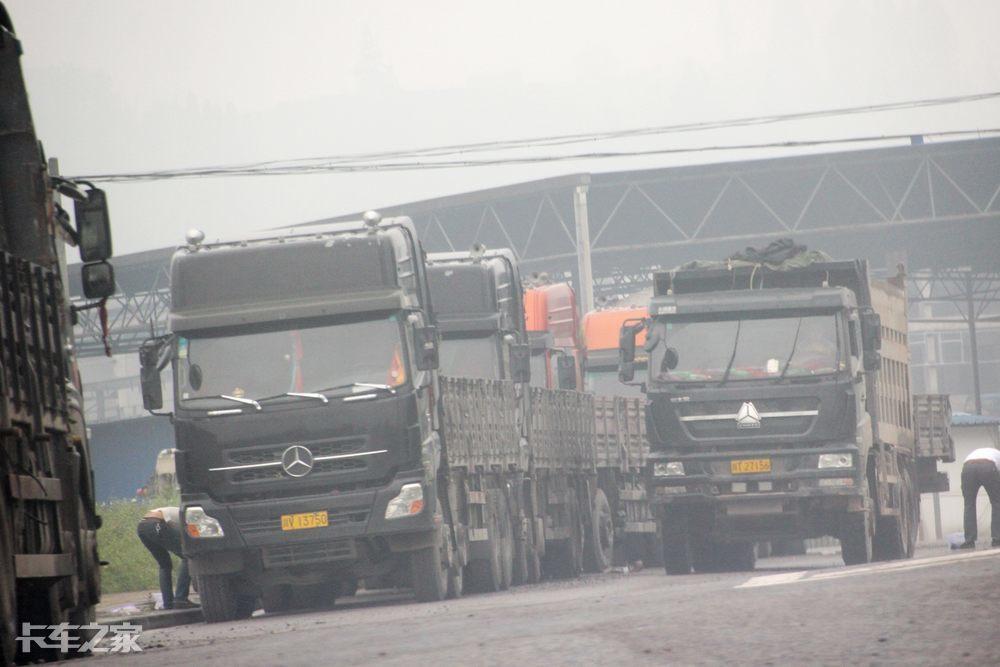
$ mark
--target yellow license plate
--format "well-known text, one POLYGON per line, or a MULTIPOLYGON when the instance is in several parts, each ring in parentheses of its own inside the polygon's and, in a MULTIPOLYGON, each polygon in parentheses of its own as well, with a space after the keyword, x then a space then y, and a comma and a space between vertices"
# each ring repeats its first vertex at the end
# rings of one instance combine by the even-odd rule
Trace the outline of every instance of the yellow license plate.
POLYGON ((732 460, 730 464, 732 474, 741 474, 764 473, 771 472, 771 459, 747 459, 745 460, 732 460))
POLYGON ((281 516, 281 526, 283 531, 307 529, 329 526, 327 511, 319 511, 284 515, 281 516))

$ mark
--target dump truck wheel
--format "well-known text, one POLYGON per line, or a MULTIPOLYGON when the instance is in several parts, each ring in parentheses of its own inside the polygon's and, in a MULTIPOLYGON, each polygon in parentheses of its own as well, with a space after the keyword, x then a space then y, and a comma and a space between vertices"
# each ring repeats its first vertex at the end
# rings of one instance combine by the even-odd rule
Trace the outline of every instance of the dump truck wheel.
POLYGON ((868 563, 872 560, 872 545, 873 541, 871 521, 867 512, 849 513, 844 520, 839 538, 841 543, 842 557, 845 565, 852 565, 868 563))
POLYGON ((689 537, 686 528, 683 524, 679 525, 664 520, 661 524, 661 535, 664 567, 667 575, 675 575, 690 574, 692 565, 689 537))
POLYGON ((591 512, 591 519, 586 532, 585 567, 588 572, 604 572, 608 570, 612 563, 614 552, 614 528, 610 505, 603 491, 598 489, 594 495, 591 512))
POLYGON ((17 629, 16 600, 15 596, 16 586, 12 540, 9 517, 7 513, 7 504, 4 491, 0 488, 0 665, 13 664, 15 657, 17 629))
POLYGON ((908 510, 907 523, 908 528, 906 546, 905 558, 912 558, 914 554, 919 530, 920 514, 920 496, 916 483, 912 465, 903 467, 904 489, 906 496, 906 502, 908 510))
POLYGON ((471 559, 465 569, 465 583, 469 590, 476 592, 495 592, 500 590, 502 580, 501 561, 500 529, 495 510, 495 504, 490 501, 485 505, 486 513, 487 538, 479 547, 478 551, 486 553, 485 557, 481 558, 471 559))
POLYGON ((225 622, 249 617, 254 610, 252 601, 238 592, 236 579, 230 575, 199 575, 198 580, 198 587, 204 620, 208 623, 225 622))
POLYGON ((263 591, 261 598, 263 609, 267 614, 284 612, 292 608, 292 593, 290 585, 284 584, 266 587, 263 591))
POLYGON ((416 599, 420 602, 433 602, 443 600, 448 595, 450 573, 446 558, 441 550, 447 549, 447 537, 444 531, 438 531, 437 544, 413 552, 409 555, 411 575, 411 583, 416 599))

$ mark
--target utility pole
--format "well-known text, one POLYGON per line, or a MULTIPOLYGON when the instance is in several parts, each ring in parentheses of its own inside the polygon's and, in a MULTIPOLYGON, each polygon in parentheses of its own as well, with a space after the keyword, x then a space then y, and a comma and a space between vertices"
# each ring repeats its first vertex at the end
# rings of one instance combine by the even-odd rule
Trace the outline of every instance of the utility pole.
POLYGON ((976 326, 977 314, 974 299, 973 280, 971 274, 967 274, 964 282, 967 310, 967 320, 969 332, 975 408, 975 414, 982 415, 982 403, 976 326))
POLYGON ((575 187, 574 195, 574 213, 576 225, 576 240, 578 263, 579 291, 579 306, 581 310, 581 317, 593 309, 594 299, 594 294, 587 199, 589 185, 585 183, 575 187))

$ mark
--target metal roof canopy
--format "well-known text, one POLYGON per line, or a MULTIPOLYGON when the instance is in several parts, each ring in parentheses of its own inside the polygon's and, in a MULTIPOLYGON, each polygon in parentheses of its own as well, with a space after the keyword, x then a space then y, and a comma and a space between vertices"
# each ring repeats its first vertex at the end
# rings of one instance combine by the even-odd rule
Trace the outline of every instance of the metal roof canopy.
MULTIPOLYGON (((379 208, 382 215, 410 215, 427 252, 467 250, 476 242, 491 248, 511 247, 526 270, 542 270, 571 279, 579 291, 577 255, 588 250, 592 254, 593 288, 598 295, 625 294, 650 285, 652 271, 700 258, 722 259, 745 245, 761 245, 784 235, 836 257, 869 259, 873 267, 887 266, 889 255, 904 257, 910 270, 964 266, 995 271, 999 263, 996 248, 1000 246, 1000 138, 979 139, 667 168, 564 176, 379 208), (589 244, 577 244, 578 229, 588 229, 589 244)), ((116 258, 120 294, 110 301, 113 348, 119 351, 133 350, 148 333, 151 318, 163 332, 166 312, 166 268, 172 248, 116 258)), ((84 355, 101 353, 96 312, 82 312, 80 346, 84 355)), ((358 218, 358 212, 311 222, 304 226, 358 218)), ((79 295, 78 271, 72 271, 72 294, 79 295)))

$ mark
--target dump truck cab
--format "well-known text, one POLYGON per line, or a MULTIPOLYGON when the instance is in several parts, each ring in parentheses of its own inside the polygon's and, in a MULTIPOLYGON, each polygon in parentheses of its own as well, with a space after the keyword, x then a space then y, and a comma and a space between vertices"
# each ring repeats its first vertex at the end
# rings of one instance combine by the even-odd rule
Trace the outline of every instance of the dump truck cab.
POLYGON ((661 519, 668 569, 711 568, 712 553, 725 553, 733 567, 752 566, 754 541, 833 535, 841 539, 846 562, 865 562, 873 556, 897 557, 911 551, 916 528, 912 425, 907 374, 905 299, 900 289, 869 279, 864 261, 816 261, 779 270, 753 265, 685 268, 656 274, 647 323, 622 329, 622 375, 626 379, 633 377, 639 327, 648 335, 642 349, 648 354, 646 419, 651 451, 648 474, 650 497, 661 519))

